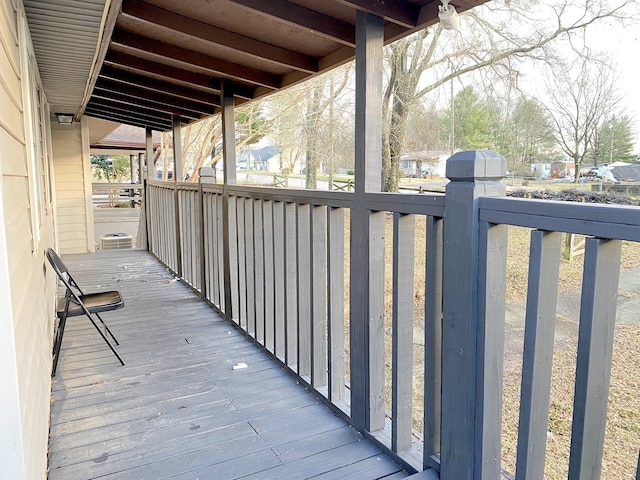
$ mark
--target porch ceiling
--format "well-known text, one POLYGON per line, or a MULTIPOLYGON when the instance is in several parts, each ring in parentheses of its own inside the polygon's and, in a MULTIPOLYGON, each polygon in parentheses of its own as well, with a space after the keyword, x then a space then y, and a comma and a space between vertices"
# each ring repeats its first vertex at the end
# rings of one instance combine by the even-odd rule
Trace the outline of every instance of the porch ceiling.
MULTIPOLYGON (((112 0, 106 16, 104 38, 108 38, 98 50, 96 66, 88 81, 88 95, 77 112, 109 120, 162 130, 171 128, 171 114, 179 114, 186 123, 214 113, 219 109, 221 81, 233 80, 236 104, 264 96, 302 81, 351 60, 355 54, 355 22, 358 9, 384 17, 385 42, 389 43, 435 23, 437 19, 439 0, 183 0, 112 0)), ((488 0, 453 0, 459 13, 488 0)))

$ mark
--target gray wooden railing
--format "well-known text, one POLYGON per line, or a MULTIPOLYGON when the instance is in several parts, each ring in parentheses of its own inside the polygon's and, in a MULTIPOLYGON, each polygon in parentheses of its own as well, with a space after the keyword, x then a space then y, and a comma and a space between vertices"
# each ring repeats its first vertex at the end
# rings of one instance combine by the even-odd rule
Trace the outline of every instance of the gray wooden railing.
POLYGON ((415 471, 431 469, 444 480, 500 478, 502 472, 500 435, 503 373, 507 224, 531 228, 530 258, 516 479, 543 478, 558 277, 562 232, 588 235, 584 272, 569 479, 588 478, 600 471, 620 259, 620 240, 640 241, 639 210, 635 207, 603 206, 505 198, 501 178, 505 169, 504 159, 489 152, 462 152, 449 159, 447 196, 307 191, 211 184, 204 169, 200 185, 149 181, 150 250, 201 295, 359 429, 415 471), (412 429, 414 360, 414 246, 417 220, 426 225, 425 268, 424 310, 424 428, 421 436, 412 429), (389 322, 385 323, 385 248, 391 248, 391 309, 389 322), (390 352, 385 358, 385 329, 391 338, 390 352), (390 222, 391 239, 384 231, 390 222))
POLYGON ((92 183, 92 202, 94 206, 119 206, 126 205, 132 209, 140 205, 143 185, 135 183, 108 183, 102 182, 100 183, 92 183))

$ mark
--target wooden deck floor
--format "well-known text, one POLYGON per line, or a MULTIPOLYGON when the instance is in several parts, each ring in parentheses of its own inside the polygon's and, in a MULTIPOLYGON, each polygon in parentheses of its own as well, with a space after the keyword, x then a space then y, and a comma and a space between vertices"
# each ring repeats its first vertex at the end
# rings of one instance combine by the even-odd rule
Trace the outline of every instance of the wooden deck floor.
POLYGON ((104 478, 125 479, 306 479, 400 479, 409 475, 338 417, 216 313, 144 251, 114 251, 85 255, 67 255, 63 259, 80 284, 88 291, 115 288, 123 292, 126 308, 102 315, 122 345, 117 349, 126 363, 122 368, 85 317, 70 318, 64 337, 58 372, 52 384, 49 480, 64 480, 104 478), (232 366, 245 361, 249 368, 233 371, 232 366))

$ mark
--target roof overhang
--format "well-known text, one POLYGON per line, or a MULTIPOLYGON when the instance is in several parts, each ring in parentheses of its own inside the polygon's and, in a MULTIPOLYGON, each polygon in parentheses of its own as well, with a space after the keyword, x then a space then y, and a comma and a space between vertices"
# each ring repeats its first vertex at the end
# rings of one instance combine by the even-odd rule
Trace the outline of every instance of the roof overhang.
MULTIPOLYGON (((147 0, 113 0, 105 4, 100 0, 94 0, 89 4, 96 8, 103 3, 101 15, 94 14, 91 25, 95 30, 96 20, 101 17, 98 32, 93 31, 84 53, 93 57, 93 62, 79 77, 86 82, 81 96, 76 89, 74 111, 77 116, 84 114, 107 120, 160 130, 171 129, 173 116, 178 116, 187 123, 215 113, 219 110, 222 82, 232 82, 235 104, 263 97, 338 66, 354 58, 356 11, 364 11, 384 18, 385 43, 389 43, 438 22, 438 0, 147 0)), ((487 0, 454 0, 455 7, 460 12, 481 4, 487 0)), ((46 71, 66 71, 68 66, 61 60, 56 64, 51 56, 46 71)), ((55 4, 60 2, 26 0, 33 17, 38 5, 55 4)), ((42 76, 47 94, 52 101, 52 84, 42 76)), ((66 4, 88 3, 65 0, 66 4)), ((69 12, 70 23, 76 13, 69 12)))

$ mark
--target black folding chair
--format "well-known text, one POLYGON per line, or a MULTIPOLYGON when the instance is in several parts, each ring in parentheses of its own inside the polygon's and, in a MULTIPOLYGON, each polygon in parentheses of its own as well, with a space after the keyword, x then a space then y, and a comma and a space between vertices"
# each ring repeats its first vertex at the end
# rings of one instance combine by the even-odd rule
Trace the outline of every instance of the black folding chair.
POLYGON ((57 306, 58 326, 55 336, 53 350, 53 360, 52 377, 55 376, 67 317, 86 315, 105 342, 122 365, 125 364, 113 346, 94 319, 93 314, 97 318, 116 345, 120 344, 98 313, 118 309, 124 307, 124 301, 118 291, 108 291, 93 293, 84 293, 69 271, 55 251, 49 247, 46 253, 47 258, 60 280, 64 283, 66 290, 64 298, 60 298, 57 306))

